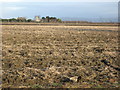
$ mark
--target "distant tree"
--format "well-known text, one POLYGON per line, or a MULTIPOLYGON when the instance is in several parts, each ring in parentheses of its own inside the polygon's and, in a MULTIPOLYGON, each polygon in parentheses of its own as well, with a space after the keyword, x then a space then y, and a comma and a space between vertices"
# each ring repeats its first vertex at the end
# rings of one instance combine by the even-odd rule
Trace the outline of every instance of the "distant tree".
POLYGON ((50 17, 50 19, 57 19, 54 17, 50 17))
POLYGON ((46 16, 46 18, 48 21, 49 22, 50 21, 50 17, 48 16, 46 16))
POLYGON ((17 20, 19 22, 26 22, 27 21, 25 17, 18 17, 17 20))
POLYGON ((32 19, 28 19, 27 22, 32 22, 32 19))
POLYGON ((10 19, 9 18, 9 22, 14 22, 18 21, 14 18, 10 19))
POLYGON ((57 19, 58 22, 62 22, 62 20, 61 19, 57 19))
POLYGON ((42 17, 42 19, 45 19, 45 17, 42 17))
POLYGON ((54 19, 58 19, 56 17, 52 17, 54 19))
POLYGON ((12 23, 12 19, 8 19, 10 23, 11 21, 12 23))
POLYGON ((2 22, 9 22, 9 19, 1 19, 2 22))

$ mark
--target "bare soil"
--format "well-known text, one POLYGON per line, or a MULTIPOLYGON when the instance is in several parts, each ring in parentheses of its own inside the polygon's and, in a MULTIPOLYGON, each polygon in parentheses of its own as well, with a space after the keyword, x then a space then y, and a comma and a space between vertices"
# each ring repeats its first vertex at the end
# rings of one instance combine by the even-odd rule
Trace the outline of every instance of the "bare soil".
POLYGON ((116 88, 120 87, 119 78, 120 66, 118 62, 118 55, 119 51, 118 46, 118 30, 117 26, 54 26, 24 25, 2 25, 3 29, 2 30, 2 67, 3 71, 2 80, 2 87, 7 88, 5 87, 16 88, 104 88, 102 87, 111 88, 116 88))

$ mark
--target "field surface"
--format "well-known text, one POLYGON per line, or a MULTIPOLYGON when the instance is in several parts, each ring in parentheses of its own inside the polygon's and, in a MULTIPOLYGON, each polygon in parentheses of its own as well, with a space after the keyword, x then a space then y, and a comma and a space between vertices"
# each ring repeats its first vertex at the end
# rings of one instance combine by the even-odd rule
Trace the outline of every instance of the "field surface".
POLYGON ((120 87, 119 80, 119 76, 120 67, 118 63, 118 51, 119 53, 118 46, 118 30, 117 26, 54 26, 24 25, 2 25, 2 61, 3 76, 2 79, 3 84, 2 85, 3 87, 22 88, 30 88, 28 87, 35 88, 98 88, 109 87, 111 88, 116 87, 120 87))

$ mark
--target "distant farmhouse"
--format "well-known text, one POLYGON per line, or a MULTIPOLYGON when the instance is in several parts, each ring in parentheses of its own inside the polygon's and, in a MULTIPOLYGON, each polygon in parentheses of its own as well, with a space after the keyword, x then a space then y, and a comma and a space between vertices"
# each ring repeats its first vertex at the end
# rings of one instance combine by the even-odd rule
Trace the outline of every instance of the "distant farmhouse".
POLYGON ((40 16, 35 16, 35 22, 40 22, 41 21, 40 16))
POLYGON ((43 17, 41 18, 40 16, 36 16, 35 15, 34 20, 25 18, 26 17, 21 17, 8 19, 0 19, 0 21, 5 22, 31 22, 44 23, 51 22, 52 23, 61 22, 61 19, 59 19, 55 17, 48 17, 50 16, 43 17))
POLYGON ((53 22, 51 23, 56 22, 61 22, 61 19, 57 19, 56 17, 50 17, 48 16, 40 18, 40 16, 35 16, 35 20, 33 21, 38 22, 53 22))

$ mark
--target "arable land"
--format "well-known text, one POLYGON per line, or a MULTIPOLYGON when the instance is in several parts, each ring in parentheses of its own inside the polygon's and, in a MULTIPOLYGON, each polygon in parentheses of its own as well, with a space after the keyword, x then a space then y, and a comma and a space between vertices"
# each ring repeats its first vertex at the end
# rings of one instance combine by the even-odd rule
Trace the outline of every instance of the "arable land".
POLYGON ((39 25, 2 25, 2 81, 2 87, 5 88, 9 87, 12 88, 116 88, 120 87, 119 77, 120 67, 118 60, 119 49, 118 48, 118 27, 116 26, 65 26, 43 25, 45 26, 39 25))

